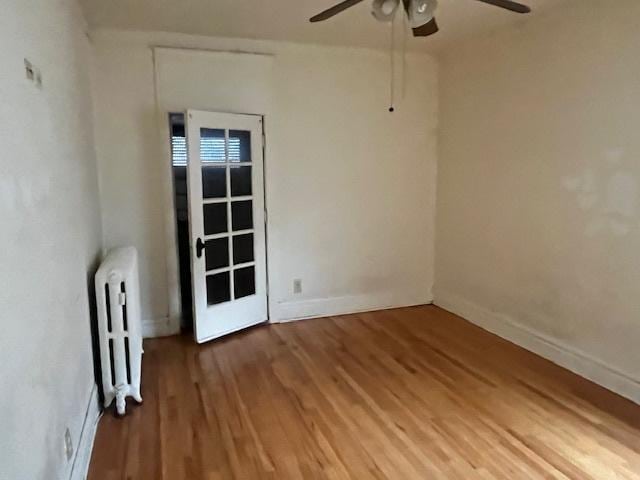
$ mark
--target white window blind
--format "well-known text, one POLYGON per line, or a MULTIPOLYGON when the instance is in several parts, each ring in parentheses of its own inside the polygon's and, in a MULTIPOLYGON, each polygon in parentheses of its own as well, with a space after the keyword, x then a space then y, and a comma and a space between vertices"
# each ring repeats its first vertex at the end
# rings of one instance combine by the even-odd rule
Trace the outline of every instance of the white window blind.
MULTIPOLYGON (((219 138, 203 137, 201 140, 201 159, 203 163, 218 163, 225 162, 225 142, 224 138, 219 138)), ((172 136, 172 162, 173 166, 187 166, 187 149, 185 137, 177 136, 172 136)), ((240 138, 229 138, 229 162, 240 162, 241 156, 241 145, 240 138)))
POLYGON ((172 136, 172 164, 174 167, 183 166, 183 167, 187 165, 187 152, 186 141, 185 137, 176 136, 172 136))

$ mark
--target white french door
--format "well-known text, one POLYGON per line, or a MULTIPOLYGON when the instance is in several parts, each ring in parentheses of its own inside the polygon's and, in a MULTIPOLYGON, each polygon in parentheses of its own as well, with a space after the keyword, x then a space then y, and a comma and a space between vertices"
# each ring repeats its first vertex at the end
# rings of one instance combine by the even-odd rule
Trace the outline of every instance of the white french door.
POLYGON ((188 180, 191 256, 195 339, 199 344, 251 326, 268 321, 264 194, 263 135, 262 118, 257 116, 229 114, 189 110, 186 115, 188 151, 188 180))

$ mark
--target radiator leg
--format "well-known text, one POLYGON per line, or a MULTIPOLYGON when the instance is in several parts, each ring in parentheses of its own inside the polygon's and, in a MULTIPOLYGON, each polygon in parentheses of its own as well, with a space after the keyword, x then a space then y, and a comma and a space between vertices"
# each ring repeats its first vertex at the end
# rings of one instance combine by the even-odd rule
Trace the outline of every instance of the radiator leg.
POLYGON ((142 397, 139 391, 135 391, 132 395, 134 399, 138 404, 142 404, 143 402, 143 401, 142 397))
POLYGON ((116 408, 118 416, 124 416, 126 412, 126 406, 125 395, 123 391, 122 390, 118 390, 116 394, 116 408))

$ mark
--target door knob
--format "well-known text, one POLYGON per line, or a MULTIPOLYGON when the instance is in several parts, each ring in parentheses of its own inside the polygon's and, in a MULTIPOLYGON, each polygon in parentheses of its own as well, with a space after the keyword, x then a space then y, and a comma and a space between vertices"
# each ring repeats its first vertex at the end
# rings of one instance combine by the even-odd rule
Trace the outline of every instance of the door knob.
POLYGON ((198 237, 196 244, 196 252, 197 258, 201 258, 202 256, 202 252, 205 248, 205 244, 200 237, 199 239, 198 237))

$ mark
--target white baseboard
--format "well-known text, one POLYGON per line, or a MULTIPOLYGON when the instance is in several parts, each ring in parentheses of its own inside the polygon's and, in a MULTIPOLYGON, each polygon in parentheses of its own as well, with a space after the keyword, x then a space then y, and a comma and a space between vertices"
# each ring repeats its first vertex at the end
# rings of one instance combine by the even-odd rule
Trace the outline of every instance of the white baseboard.
POLYGON ((381 294, 369 294, 326 298, 277 303, 271 307, 271 323, 279 323, 331 316, 357 313, 430 304, 432 300, 431 296, 423 293, 413 294, 385 293, 381 294))
POLYGON ((91 392, 76 451, 70 475, 70 480, 85 480, 87 476, 91 458, 98 423, 101 413, 99 402, 97 386, 94 384, 91 392))
POLYGON ((165 318, 155 319, 143 320, 142 325, 142 330, 143 338, 156 338, 176 335, 180 333, 180 323, 179 319, 174 319, 166 317, 165 318))
POLYGON ((506 315, 488 310, 457 295, 449 292, 436 291, 434 304, 444 309, 464 318, 480 327, 559 365, 610 390, 635 402, 640 404, 640 379, 635 378, 580 350, 565 344, 558 340, 524 326, 506 315))

